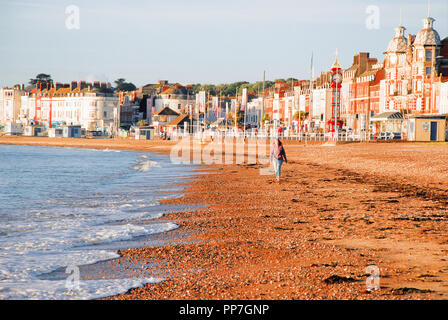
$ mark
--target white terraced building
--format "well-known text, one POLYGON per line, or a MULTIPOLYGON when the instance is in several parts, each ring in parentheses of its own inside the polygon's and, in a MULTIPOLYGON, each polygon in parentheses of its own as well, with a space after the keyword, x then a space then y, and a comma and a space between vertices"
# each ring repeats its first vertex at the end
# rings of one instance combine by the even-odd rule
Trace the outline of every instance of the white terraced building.
POLYGON ((14 86, 14 88, 0 88, 0 124, 5 124, 9 122, 14 123, 18 120, 20 110, 21 96, 25 93, 23 90, 23 86, 14 86))
POLYGON ((73 89, 67 87, 63 88, 38 91, 34 91, 28 95, 22 97, 20 114, 23 124, 38 123, 42 123, 48 127, 51 119, 52 127, 62 124, 73 125, 80 125, 82 128, 93 131, 102 131, 107 134, 112 133, 117 119, 117 113, 119 102, 119 98, 113 92, 89 86, 82 89, 77 88, 73 89))

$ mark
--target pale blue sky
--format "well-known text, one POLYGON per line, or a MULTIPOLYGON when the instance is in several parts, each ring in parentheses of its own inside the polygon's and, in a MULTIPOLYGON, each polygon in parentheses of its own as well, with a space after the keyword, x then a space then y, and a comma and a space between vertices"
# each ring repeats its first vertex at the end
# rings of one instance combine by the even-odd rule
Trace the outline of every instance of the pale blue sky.
MULTIPOLYGON (((287 0, 184 0, 143 1, 139 0, 120 1, 116 0, 0 0, 0 86, 9 86, 19 83, 27 83, 28 79, 42 72, 51 74, 55 81, 66 82, 73 80, 94 79, 112 82, 119 77, 123 77, 139 86, 162 79, 183 83, 224 83, 242 80, 253 82, 261 79, 265 69, 268 79, 294 77, 302 79, 309 78, 310 55, 314 51, 315 74, 330 68, 337 47, 342 68, 350 67, 353 54, 365 50, 381 60, 388 42, 394 35, 394 29, 399 23, 400 7, 403 11, 403 23, 409 33, 416 34, 422 27, 422 20, 427 14, 427 0, 315 0, 311 1, 287 0), (80 7, 80 30, 68 30, 65 26, 65 7, 72 4, 80 7), (380 28, 376 30, 367 30, 365 23, 367 16, 366 9, 371 4, 380 8, 380 28)), ((442 38, 448 37, 448 0, 431 0, 431 16, 436 19, 435 26, 442 38)))

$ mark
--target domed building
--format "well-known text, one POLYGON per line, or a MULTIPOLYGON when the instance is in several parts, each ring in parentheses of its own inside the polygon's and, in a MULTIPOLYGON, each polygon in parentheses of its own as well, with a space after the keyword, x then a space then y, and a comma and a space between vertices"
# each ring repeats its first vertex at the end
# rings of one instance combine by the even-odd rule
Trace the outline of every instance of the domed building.
POLYGON ((382 112, 399 111, 406 108, 406 96, 408 93, 409 86, 408 81, 411 71, 411 64, 408 57, 410 49, 412 37, 405 38, 405 27, 401 25, 395 28, 395 35, 393 39, 391 39, 385 52, 384 53, 386 56, 384 62, 384 81, 381 82, 380 89, 383 93, 383 100, 379 103, 384 107, 380 108, 382 112))
POLYGON ((433 23, 436 20, 430 17, 426 17, 423 21, 424 27, 417 35, 414 44, 414 46, 440 46, 441 42, 440 37, 437 31, 433 29, 433 23))
POLYGON ((423 28, 418 32, 416 36, 410 35, 405 36, 405 28, 402 26, 397 27, 395 36, 389 43, 385 52, 384 71, 384 80, 381 81, 381 95, 380 110, 383 112, 396 111, 406 113, 431 113, 438 112, 437 102, 432 96, 433 87, 435 83, 443 81, 442 77, 447 76, 448 69, 445 64, 448 57, 444 52, 444 42, 440 40, 440 36, 434 28, 435 19, 429 16, 423 19, 423 28))
POLYGON ((406 29, 405 27, 400 25, 395 29, 396 33, 394 38, 390 41, 386 50, 385 53, 404 53, 406 52, 407 44, 407 40, 404 35, 404 33, 406 29))
POLYGON ((434 78, 438 76, 436 73, 436 67, 441 45, 440 36, 433 26, 435 20, 429 16, 423 19, 423 29, 421 29, 417 35, 413 44, 412 67, 412 91, 414 98, 412 101, 412 109, 418 112, 432 113, 434 108, 431 95, 431 86, 434 78))

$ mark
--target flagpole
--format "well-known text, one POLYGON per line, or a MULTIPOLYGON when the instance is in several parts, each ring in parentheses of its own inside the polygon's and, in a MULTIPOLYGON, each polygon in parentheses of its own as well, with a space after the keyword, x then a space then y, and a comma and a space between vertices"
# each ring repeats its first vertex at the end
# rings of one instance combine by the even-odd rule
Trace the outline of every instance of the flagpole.
POLYGON ((309 117, 308 131, 310 134, 311 130, 311 116, 313 93, 313 89, 312 91, 313 85, 313 76, 314 78, 313 71, 313 54, 312 52, 311 61, 310 80, 310 87, 309 110, 309 114, 308 119, 309 117))
POLYGON ((247 88, 243 89, 244 92, 244 89, 246 94, 243 96, 245 101, 244 101, 243 100, 242 102, 242 106, 244 102, 244 130, 243 131, 244 135, 243 139, 245 138, 246 128, 246 120, 247 110, 246 112, 247 108, 247 88))
POLYGON ((263 71, 263 76, 262 93, 262 113, 260 119, 260 129, 263 124, 263 120, 265 112, 265 103, 264 105, 265 96, 264 98, 265 92, 265 71, 263 71))
POLYGON ((236 88, 235 105, 235 136, 238 131, 237 128, 237 119, 238 103, 238 92, 237 94, 238 89, 236 88))

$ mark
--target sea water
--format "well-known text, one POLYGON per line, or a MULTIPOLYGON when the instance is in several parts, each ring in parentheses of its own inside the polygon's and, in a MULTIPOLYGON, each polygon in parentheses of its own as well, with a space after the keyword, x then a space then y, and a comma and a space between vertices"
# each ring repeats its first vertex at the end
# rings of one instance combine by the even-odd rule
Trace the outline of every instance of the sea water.
POLYGON ((178 227, 174 223, 152 220, 161 216, 159 200, 174 196, 168 192, 178 191, 179 187, 168 186, 190 175, 188 167, 171 163, 168 156, 156 154, 124 151, 26 146, 0 146, 0 299, 93 299, 125 292, 130 288, 163 280, 156 278, 134 278, 80 281, 75 283, 75 267, 117 257, 116 251, 111 244, 172 230, 178 227), (47 280, 41 276, 62 268, 67 268, 67 279, 47 280), (73 283, 79 285, 74 296, 73 283))

